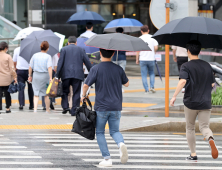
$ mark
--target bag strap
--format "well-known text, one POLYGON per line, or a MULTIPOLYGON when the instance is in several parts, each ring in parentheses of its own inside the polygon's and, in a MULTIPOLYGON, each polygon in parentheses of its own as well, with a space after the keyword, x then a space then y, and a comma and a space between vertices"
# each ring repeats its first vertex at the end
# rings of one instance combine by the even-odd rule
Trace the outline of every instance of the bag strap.
POLYGON ((92 105, 89 99, 87 98, 85 98, 83 103, 83 106, 85 104, 86 106, 86 102, 85 101, 87 101, 87 102, 90 107, 92 112, 92 105))

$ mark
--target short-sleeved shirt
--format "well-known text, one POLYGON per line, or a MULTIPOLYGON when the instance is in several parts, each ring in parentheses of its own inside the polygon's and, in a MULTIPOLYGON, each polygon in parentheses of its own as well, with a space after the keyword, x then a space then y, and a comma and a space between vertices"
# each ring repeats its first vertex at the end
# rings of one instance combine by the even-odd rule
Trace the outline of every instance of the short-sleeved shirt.
POLYGON ((52 58, 52 67, 53 71, 54 69, 58 64, 58 60, 59 60, 58 54, 55 54, 52 58))
POLYGON ((95 33, 91 31, 87 31, 80 35, 80 37, 82 37, 91 38, 92 36, 96 34, 97 33, 95 33))
POLYGON ((13 57, 13 61, 16 62, 17 62, 16 67, 18 70, 28 70, 29 68, 29 64, 23 57, 19 56, 20 52, 20 47, 17 47, 14 51, 13 57))
POLYGON ((95 111, 121 111, 122 109, 122 85, 126 84, 128 81, 128 79, 123 69, 119 66, 111 62, 101 62, 101 63, 94 66, 91 69, 85 83, 89 86, 90 86, 95 83, 95 93, 96 91, 95 105, 94 107, 95 111))
POLYGON ((186 79, 187 81, 186 85, 185 86, 184 105, 190 109, 195 110, 200 110, 211 109, 211 98, 212 84, 215 83, 215 78, 211 67, 210 64, 202 60, 198 59, 196 60, 192 60, 183 64, 181 67, 179 79, 186 79))
POLYGON ((154 61, 155 59, 155 48, 153 47, 158 46, 158 42, 155 39, 151 38, 153 36, 149 34, 145 34, 139 37, 140 38, 145 42, 149 44, 148 45, 152 51, 141 51, 140 53, 139 60, 142 61, 154 61))
POLYGON ((49 54, 40 52, 37 52, 39 53, 34 54, 30 62, 30 66, 33 70, 35 72, 48 72, 48 68, 51 67, 52 67, 52 58, 49 54))
POLYGON ((177 46, 171 46, 173 47, 171 48, 176 50, 176 56, 179 57, 188 57, 187 50, 188 49, 177 46))

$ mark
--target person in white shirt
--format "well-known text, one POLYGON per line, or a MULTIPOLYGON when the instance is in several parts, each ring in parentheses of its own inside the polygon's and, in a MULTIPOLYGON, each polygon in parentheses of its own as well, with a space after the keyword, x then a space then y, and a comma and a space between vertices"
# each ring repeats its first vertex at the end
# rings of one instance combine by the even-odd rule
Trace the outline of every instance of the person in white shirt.
POLYGON ((93 24, 90 22, 89 21, 86 25, 86 31, 79 36, 81 37, 90 38, 97 33, 92 32, 93 30, 93 24))
MULTIPOLYGON (((17 79, 18 83, 24 83, 25 85, 26 81, 28 85, 28 89, 29 103, 30 103, 29 108, 31 110, 33 110, 34 106, 33 99, 34 95, 33 91, 32 84, 28 82, 28 76, 29 64, 23 57, 19 56, 20 52, 20 47, 17 47, 14 51, 13 59, 15 67, 17 71, 17 79)), ((25 97, 24 90, 20 90, 18 94, 19 105, 19 109, 22 110, 23 110, 23 106, 25 106, 25 97)))
POLYGON ((145 25, 141 27, 141 30, 142 36, 138 37, 140 38, 145 42, 146 42, 152 51, 145 51, 137 52, 136 57, 136 64, 139 64, 140 62, 142 80, 145 91, 145 93, 149 93, 149 89, 147 81, 147 74, 149 71, 150 81, 150 91, 154 93, 155 93, 154 85, 155 81, 155 76, 154 72, 155 66, 155 54, 158 49, 158 43, 155 39, 151 38, 153 36, 149 34, 149 29, 147 25, 145 25))

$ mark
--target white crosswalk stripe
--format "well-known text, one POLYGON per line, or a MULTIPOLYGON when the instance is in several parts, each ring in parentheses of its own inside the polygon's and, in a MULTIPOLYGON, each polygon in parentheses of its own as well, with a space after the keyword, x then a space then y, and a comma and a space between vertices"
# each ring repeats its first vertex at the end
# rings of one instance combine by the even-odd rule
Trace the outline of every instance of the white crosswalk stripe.
MULTIPOLYGON (((129 160, 127 164, 121 165, 119 157, 119 152, 117 146, 112 138, 108 134, 104 135, 106 136, 108 146, 113 163, 113 168, 120 169, 199 169, 203 170, 208 169, 221 169, 222 162, 221 155, 217 160, 213 160, 211 156, 211 151, 208 142, 203 140, 202 136, 197 136, 197 147, 198 161, 186 161, 185 159, 189 156, 190 152, 185 136, 179 135, 155 135, 128 133, 124 133, 123 136, 128 149, 129 156, 129 160)), ((44 140, 46 143, 50 143, 54 146, 60 148, 64 151, 72 155, 82 159, 82 160, 95 166, 99 168, 98 163, 103 159, 96 140, 91 141, 84 138, 75 134, 72 135, 68 134, 36 134, 35 138, 44 140)), ((217 143, 219 150, 221 149, 222 143, 217 143)))

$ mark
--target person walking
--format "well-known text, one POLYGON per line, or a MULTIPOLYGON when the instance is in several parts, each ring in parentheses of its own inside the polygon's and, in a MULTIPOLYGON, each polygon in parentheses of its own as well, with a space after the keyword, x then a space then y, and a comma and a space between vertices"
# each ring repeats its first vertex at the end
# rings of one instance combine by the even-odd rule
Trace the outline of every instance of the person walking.
POLYGON ((49 44, 47 41, 43 41, 41 44, 40 49, 41 47, 41 52, 39 52, 33 55, 33 57, 31 58, 29 70, 29 81, 32 82, 32 86, 34 91, 34 112, 37 112, 37 108, 39 99, 39 96, 45 96, 46 112, 49 113, 49 109, 50 101, 48 96, 46 96, 47 85, 52 81, 52 58, 47 52, 49 49, 49 44), (33 77, 32 79, 32 73, 34 70, 33 77))
POLYGON ((12 82, 12 76, 14 79, 15 83, 17 83, 17 74, 16 74, 12 58, 8 53, 7 55, 8 48, 8 44, 5 42, 1 42, 0 45, 0 66, 1 64, 0 71, 0 110, 2 110, 2 101, 3 93, 5 94, 6 102, 6 113, 10 113, 11 112, 10 108, 11 104, 11 96, 9 92, 8 91, 9 86, 12 82))
POLYGON ((183 101, 184 101, 184 109, 186 121, 186 135, 191 154, 186 160, 197 160, 196 150, 195 127, 195 120, 198 115, 199 127, 199 131, 203 134, 204 138, 208 140, 211 150, 212 157, 215 159, 218 157, 218 150, 215 144, 213 134, 209 127, 209 123, 211 112, 211 92, 213 87, 215 83, 215 80, 212 69, 209 63, 199 59, 198 56, 201 50, 201 45, 199 41, 193 40, 187 43, 187 51, 190 61, 185 63, 181 67, 180 74, 179 76, 180 80, 177 87, 172 99, 171 98, 170 105, 173 107, 177 96, 185 85, 185 93, 183 101))
MULTIPOLYGON (((13 59, 15 67, 17 71, 17 78, 19 83, 21 83, 25 84, 27 81, 28 88, 29 106, 29 110, 33 110, 34 106, 33 100, 34 92, 33 94, 32 84, 28 82, 28 76, 29 64, 23 57, 19 56, 20 52, 20 47, 17 47, 14 51, 13 59)), ((21 89, 18 93, 19 106, 19 110, 23 110, 23 108, 25 105, 25 96, 24 89, 21 89)))
MULTIPOLYGON (((126 63, 126 51, 115 51, 114 55, 112 59, 113 62, 123 68, 124 72, 125 71, 126 63)), ((122 27, 118 27, 117 29, 116 27, 116 33, 124 33, 124 31, 122 27)))
POLYGON ((93 30, 93 24, 90 22, 89 21, 86 25, 86 31, 79 36, 81 37, 90 38, 97 33, 92 32, 93 30))
POLYGON ((80 101, 81 83, 84 79, 83 63, 85 64, 88 70, 90 70, 91 66, 91 64, 88 57, 85 52, 86 51, 82 48, 77 46, 77 40, 75 36, 70 36, 68 39, 68 46, 66 46, 61 49, 60 56, 58 63, 56 76, 54 77, 61 78, 63 83, 63 89, 62 104, 63 112, 61 113, 65 114, 69 111, 71 114, 71 116, 75 116, 75 112, 76 108, 80 106, 80 101), (68 87, 72 86, 73 91, 72 104, 72 108, 70 112, 68 100, 68 95, 70 91, 68 87))
MULTIPOLYGON (((173 52, 173 59, 175 63, 176 61, 178 66, 178 70, 180 73, 180 69, 182 65, 183 64, 187 62, 188 62, 188 56, 186 48, 184 48, 177 46, 172 46, 173 52)), ((185 88, 183 88, 182 90, 183 94, 185 92, 185 88)))
POLYGON ((104 160, 98 164, 101 166, 107 167, 112 166, 112 162, 110 154, 108 149, 107 144, 104 133, 105 131, 105 127, 108 120, 109 125, 109 129, 110 135, 114 140, 118 146, 120 154, 121 163, 126 163, 128 159, 127 147, 124 143, 124 140, 122 135, 119 131, 120 120, 121 116, 122 104, 122 85, 129 87, 129 81, 123 69, 119 66, 110 61, 114 54, 113 50, 100 49, 101 63, 96 65, 92 67, 87 78, 83 88, 83 95, 80 101, 82 101, 87 97, 86 95, 87 91, 91 85, 95 83, 95 88, 96 96, 94 109, 95 109, 97 115, 96 124, 96 134, 97 142, 104 158, 104 160))
POLYGON ((142 36, 138 37, 140 38, 145 42, 146 42, 152 51, 145 51, 137 52, 136 57, 136 64, 139 64, 140 62, 142 80, 145 91, 145 93, 146 95, 149 91, 149 89, 147 81, 147 74, 149 71, 150 81, 150 90, 153 94, 154 93, 156 92, 154 88, 155 78, 154 70, 155 68, 155 54, 158 49, 158 43, 155 39, 151 38, 153 36, 149 34, 149 27, 146 25, 145 25, 141 27, 141 30, 142 36))

